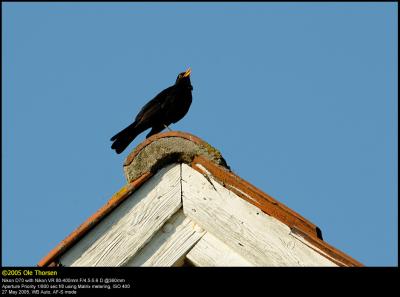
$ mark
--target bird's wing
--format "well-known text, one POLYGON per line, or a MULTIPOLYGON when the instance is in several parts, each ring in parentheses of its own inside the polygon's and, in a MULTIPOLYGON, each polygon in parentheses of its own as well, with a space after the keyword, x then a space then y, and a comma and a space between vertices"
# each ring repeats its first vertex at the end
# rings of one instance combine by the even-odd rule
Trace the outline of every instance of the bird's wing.
POLYGON ((155 116, 159 116, 160 111, 164 108, 165 102, 167 102, 172 90, 173 86, 172 86, 160 92, 155 98, 154 98, 144 105, 143 107, 138 114, 135 119, 136 122, 140 122, 142 123, 146 122, 151 119, 155 116))

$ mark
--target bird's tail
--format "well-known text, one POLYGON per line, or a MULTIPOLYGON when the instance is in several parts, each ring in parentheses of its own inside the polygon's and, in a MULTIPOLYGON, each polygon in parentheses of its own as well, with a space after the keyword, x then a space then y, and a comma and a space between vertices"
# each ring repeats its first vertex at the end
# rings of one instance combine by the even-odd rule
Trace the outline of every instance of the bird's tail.
POLYGON ((111 148, 115 150, 117 154, 119 154, 123 151, 124 151, 127 146, 136 138, 136 136, 142 132, 138 129, 136 121, 115 135, 109 140, 114 141, 111 147, 111 148))

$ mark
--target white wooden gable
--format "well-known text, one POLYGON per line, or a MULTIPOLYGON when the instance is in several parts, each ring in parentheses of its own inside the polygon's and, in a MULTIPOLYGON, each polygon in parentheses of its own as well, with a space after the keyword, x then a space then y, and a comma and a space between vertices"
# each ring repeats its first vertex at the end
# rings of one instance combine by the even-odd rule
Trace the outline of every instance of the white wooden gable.
POLYGON ((241 198, 217 182, 210 173, 204 175, 185 164, 176 163, 164 167, 116 208, 60 257, 59 261, 62 266, 179 266, 183 265, 206 266, 337 266, 334 262, 322 251, 291 231, 289 227, 280 221, 266 214, 257 207, 241 198))

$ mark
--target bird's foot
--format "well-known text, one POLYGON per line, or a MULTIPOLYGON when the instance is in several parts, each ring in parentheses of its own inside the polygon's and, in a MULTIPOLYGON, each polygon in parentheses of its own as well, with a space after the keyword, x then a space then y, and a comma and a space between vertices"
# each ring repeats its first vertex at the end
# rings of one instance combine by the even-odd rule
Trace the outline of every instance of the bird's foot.
POLYGON ((168 126, 164 124, 164 127, 168 129, 170 131, 172 131, 168 126))

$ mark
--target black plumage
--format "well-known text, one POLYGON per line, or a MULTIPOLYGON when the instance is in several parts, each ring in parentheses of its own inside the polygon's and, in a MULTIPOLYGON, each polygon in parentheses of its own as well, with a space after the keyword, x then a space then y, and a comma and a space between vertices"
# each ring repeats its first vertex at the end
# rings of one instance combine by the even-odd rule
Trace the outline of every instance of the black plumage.
POLYGON ((146 138, 160 132, 171 124, 177 122, 186 115, 192 102, 192 87, 190 79, 191 70, 190 68, 185 72, 180 73, 177 78, 175 84, 165 89, 157 95, 145 105, 142 108, 136 117, 134 122, 111 138, 113 142, 111 148, 115 150, 117 154, 120 154, 139 134, 151 127, 151 131, 147 134, 146 138))

